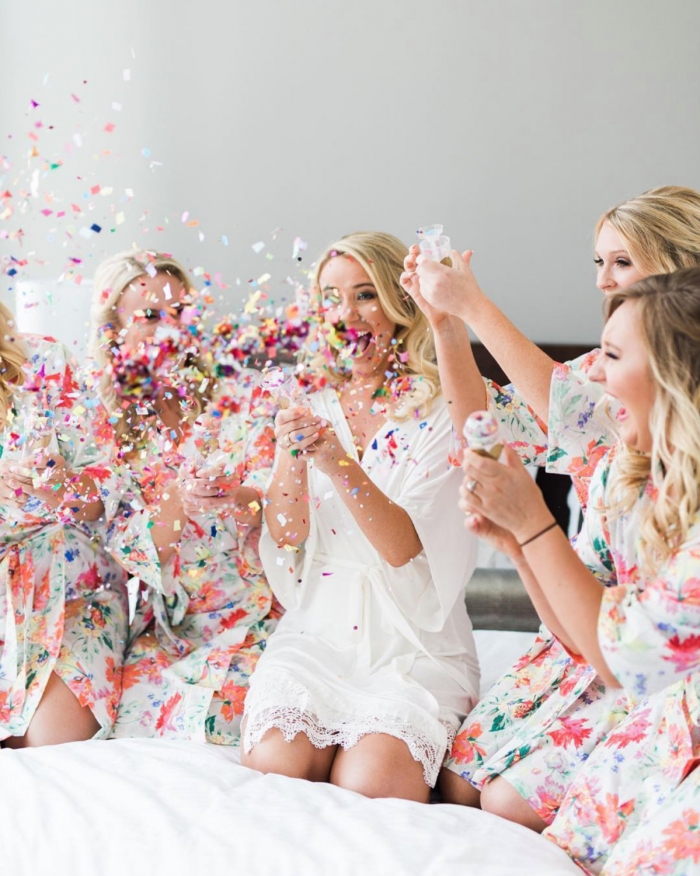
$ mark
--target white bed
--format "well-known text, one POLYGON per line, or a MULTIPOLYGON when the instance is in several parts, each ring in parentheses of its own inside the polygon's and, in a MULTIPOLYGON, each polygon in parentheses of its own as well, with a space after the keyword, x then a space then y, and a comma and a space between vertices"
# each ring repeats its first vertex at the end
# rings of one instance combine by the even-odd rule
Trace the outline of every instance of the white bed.
MULTIPOLYGON (((161 740, 122 740, 79 743, 17 752, 5 749, 0 754, 0 873, 10 876, 191 876, 286 876, 340 876, 346 874, 401 876, 508 876, 562 876, 581 873, 558 847, 525 829, 479 811, 444 805, 424 806, 399 800, 371 800, 338 788, 252 772, 236 764, 236 753, 219 746, 161 740)), ((484 687, 525 649, 533 634, 477 632, 484 687)))

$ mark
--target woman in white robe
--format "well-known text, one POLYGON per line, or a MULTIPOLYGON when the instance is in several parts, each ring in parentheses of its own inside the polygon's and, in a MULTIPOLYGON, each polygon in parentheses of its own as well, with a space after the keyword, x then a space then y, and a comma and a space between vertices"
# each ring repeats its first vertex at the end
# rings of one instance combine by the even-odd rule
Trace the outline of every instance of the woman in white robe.
POLYGON ((427 801, 445 753, 461 719, 478 695, 478 666, 470 622, 464 604, 464 590, 475 565, 476 541, 464 537, 457 505, 459 476, 447 463, 451 419, 440 391, 430 328, 412 300, 401 292, 398 281, 406 248, 391 235, 359 232, 331 245, 318 263, 316 288, 318 324, 308 343, 309 375, 317 388, 302 405, 281 410, 276 419, 277 451, 260 548, 267 579, 286 611, 257 666, 246 702, 243 763, 257 769, 338 784, 372 796, 393 796, 427 801))

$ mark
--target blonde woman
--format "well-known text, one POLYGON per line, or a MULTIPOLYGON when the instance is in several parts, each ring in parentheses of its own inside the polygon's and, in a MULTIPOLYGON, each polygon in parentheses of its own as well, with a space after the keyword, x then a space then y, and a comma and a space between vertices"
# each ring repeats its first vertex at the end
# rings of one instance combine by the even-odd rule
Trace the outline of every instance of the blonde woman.
MULTIPOLYGON (((588 513, 574 550, 553 523, 550 512, 510 448, 502 464, 466 453, 462 509, 476 516, 484 530, 499 536, 519 565, 533 600, 576 660, 593 667, 608 686, 623 690, 633 710, 595 749, 576 774, 547 836, 561 844, 587 873, 687 872, 687 832, 700 818, 700 807, 678 791, 700 758, 700 366, 700 267, 649 278, 609 296, 601 354, 588 376, 620 406, 619 441, 597 467, 592 479, 588 513), (655 836, 648 833, 666 805, 675 808, 676 823, 686 820, 687 829, 655 836), (616 842, 625 844, 625 854, 615 852, 616 842), (686 856, 685 867, 668 866, 686 856), (617 865, 604 865, 611 852, 617 865), (632 865, 629 847, 637 846, 632 865), (644 832, 633 836, 641 823, 644 832)), ((583 726, 570 722, 569 737, 583 733, 583 726)), ((542 733, 552 733, 543 721, 542 733)))
MULTIPOLYGON (((459 434, 468 413, 486 406, 499 418, 504 435, 525 462, 546 466, 549 471, 572 475, 581 502, 585 507, 588 479, 613 440, 613 420, 595 406, 602 393, 586 376, 598 353, 596 349, 576 360, 558 365, 517 329, 479 287, 469 266, 471 254, 453 253, 454 268, 427 259, 416 266, 418 249, 414 246, 406 262, 402 284, 417 299, 430 318, 436 338, 442 380, 459 434), (474 331, 514 384, 504 388, 486 382, 486 391, 473 359, 465 323, 474 331)), ((606 296, 644 277, 700 264, 700 193, 687 187, 665 186, 651 190, 611 208, 600 217, 594 233, 598 287, 606 296)))
POLYGON ((101 549, 100 534, 115 505, 116 484, 108 469, 109 457, 97 443, 88 414, 94 403, 76 377, 76 370, 65 348, 51 338, 15 334, 11 312, 0 304, 0 622, 0 743, 16 748, 108 736, 115 718, 121 687, 121 667, 127 632, 126 577, 101 549))
POLYGON ((431 334, 424 316, 398 285, 406 247, 389 234, 354 233, 329 246, 318 262, 312 311, 319 323, 308 344, 308 377, 319 389, 308 396, 308 405, 280 411, 276 419, 277 455, 265 511, 266 527, 261 540, 261 556, 271 585, 286 611, 255 672, 245 710, 243 763, 260 770, 333 783, 373 797, 391 796, 427 802, 451 736, 478 693, 478 668, 470 622, 464 606, 464 590, 475 563, 475 539, 464 539, 456 501, 460 474, 445 464, 449 438, 449 414, 440 390, 431 334))
POLYGON ((257 376, 248 370, 229 376, 216 376, 213 363, 204 361, 197 293, 183 267, 170 256, 146 252, 128 252, 116 255, 101 265, 95 275, 90 347, 95 361, 95 378, 104 407, 106 433, 117 443, 121 463, 128 471, 129 485, 110 533, 109 550, 141 584, 139 604, 126 659, 123 690, 114 736, 156 736, 238 745, 242 707, 249 677, 275 621, 274 604, 257 555, 261 516, 261 491, 273 459, 272 422, 259 410, 257 376), (203 424, 202 434, 195 432, 195 424, 203 424))
MULTIPOLYGON (((550 823, 575 771, 594 747, 627 712, 626 695, 606 685, 591 666, 575 663, 560 642, 545 625, 531 648, 489 690, 467 718, 454 743, 440 783, 448 801, 481 806, 540 830, 550 823)), ((492 331, 491 340, 502 330, 500 354, 506 364, 506 348, 520 346, 522 377, 511 372, 518 389, 488 386, 490 410, 498 416, 504 435, 524 461, 548 462, 548 468, 573 475, 584 506, 587 500, 587 484, 596 464, 615 441, 615 421, 606 412, 616 410, 616 404, 598 405, 603 393, 599 385, 586 377, 598 357, 596 350, 576 362, 555 366, 528 340, 524 339, 490 301, 479 311, 492 331), (550 418, 547 433, 540 428, 520 395, 530 384, 551 383, 551 401, 538 414, 550 418)), ((644 194, 606 212, 597 223, 595 253, 598 264, 598 285, 606 297, 652 272, 662 272, 700 260, 700 194, 684 187, 664 187, 644 194)), ((441 363, 447 385, 457 372, 454 360, 444 348, 441 363)), ((426 263, 417 270, 435 274, 435 267, 426 263)), ((483 403, 484 380, 478 375, 478 382, 483 403)))

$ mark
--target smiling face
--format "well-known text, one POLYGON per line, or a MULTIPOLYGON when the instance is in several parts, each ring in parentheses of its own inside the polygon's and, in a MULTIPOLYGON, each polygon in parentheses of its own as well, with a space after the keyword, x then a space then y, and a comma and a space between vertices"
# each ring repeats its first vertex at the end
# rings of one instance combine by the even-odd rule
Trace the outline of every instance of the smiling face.
POLYGON ((135 279, 125 288, 118 301, 117 310, 120 324, 125 331, 120 336, 125 352, 135 350, 141 342, 157 340, 159 334, 164 334, 163 329, 177 330, 184 324, 187 313, 188 294, 182 282, 174 276, 165 272, 159 272, 153 277, 145 274, 135 279))
POLYGON ((340 329, 338 333, 339 355, 350 363, 353 374, 367 376, 376 372, 385 370, 392 347, 391 341, 398 327, 386 315, 381 307, 377 290, 367 273, 354 258, 341 255, 330 258, 319 275, 322 315, 327 322, 340 329))
POLYGON ((607 221, 602 225, 596 241, 594 260, 597 267, 597 277, 596 284, 603 293, 607 294, 624 289, 647 276, 646 272, 641 271, 633 262, 626 243, 614 227, 607 221))
POLYGON ((602 335, 602 351, 589 374, 590 379, 600 384, 608 395, 619 401, 622 407, 618 415, 620 437, 628 446, 642 452, 651 452, 652 442, 650 419, 656 393, 656 386, 649 362, 650 353, 644 338, 638 300, 627 300, 618 307, 607 321, 602 335))

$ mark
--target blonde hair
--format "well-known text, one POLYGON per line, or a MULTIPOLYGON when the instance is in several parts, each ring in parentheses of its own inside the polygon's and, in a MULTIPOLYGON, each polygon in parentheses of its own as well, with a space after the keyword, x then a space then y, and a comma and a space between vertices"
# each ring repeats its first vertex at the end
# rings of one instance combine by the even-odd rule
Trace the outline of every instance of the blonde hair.
POLYGON ((27 362, 27 352, 22 342, 10 332, 14 325, 14 318, 12 313, 4 304, 0 303, 0 428, 4 428, 8 423, 12 399, 16 389, 22 386, 25 380, 25 374, 22 366, 27 362))
MULTIPOLYGON (((185 268, 168 254, 146 251, 125 251, 112 256, 99 265, 95 273, 93 284, 93 297, 91 307, 88 352, 98 371, 97 392, 106 409, 119 417, 115 427, 118 437, 135 440, 139 437, 136 428, 139 419, 134 404, 123 410, 109 371, 112 345, 105 336, 105 328, 112 327, 116 336, 121 325, 119 302, 125 289, 138 278, 156 273, 166 273, 180 282, 187 292, 194 292, 195 288, 185 268)), ((194 409, 188 413, 187 419, 193 419, 202 411, 205 395, 193 386, 194 409)), ((209 376, 209 371, 202 361, 195 358, 195 363, 200 372, 209 376)), ((211 385, 208 385, 207 398, 211 393, 211 385)))
POLYGON ((682 268, 700 264, 700 193, 690 188, 678 186, 664 186, 647 191, 608 210, 598 221, 595 232, 597 238, 604 223, 608 222, 626 242, 632 262, 646 275, 668 273, 682 268))
POLYGON ((652 444, 651 454, 642 454, 626 447, 620 448, 616 478, 611 490, 618 500, 616 507, 623 512, 630 509, 638 499, 642 490, 652 487, 653 499, 643 513, 640 525, 642 559, 648 568, 655 569, 685 541, 700 509, 700 267, 691 267, 668 274, 652 276, 609 296, 605 305, 607 319, 626 301, 635 301, 649 355, 649 366, 656 385, 656 392, 650 417, 652 444))
POLYGON ((312 285, 309 309, 312 325, 300 357, 313 374, 337 384, 348 378, 336 366, 337 353, 330 345, 323 331, 322 298, 319 282, 320 275, 328 262, 335 257, 351 257, 365 270, 376 290, 380 307, 384 313, 397 327, 394 336, 394 360, 392 366, 397 375, 396 383, 401 386, 401 377, 410 377, 410 387, 396 398, 392 413, 395 418, 400 419, 426 411, 430 402, 440 391, 440 387, 433 335, 427 319, 412 299, 400 286, 399 278, 403 270, 403 261, 408 252, 407 247, 394 236, 380 232, 357 232, 346 236, 328 246, 318 260, 312 285))

